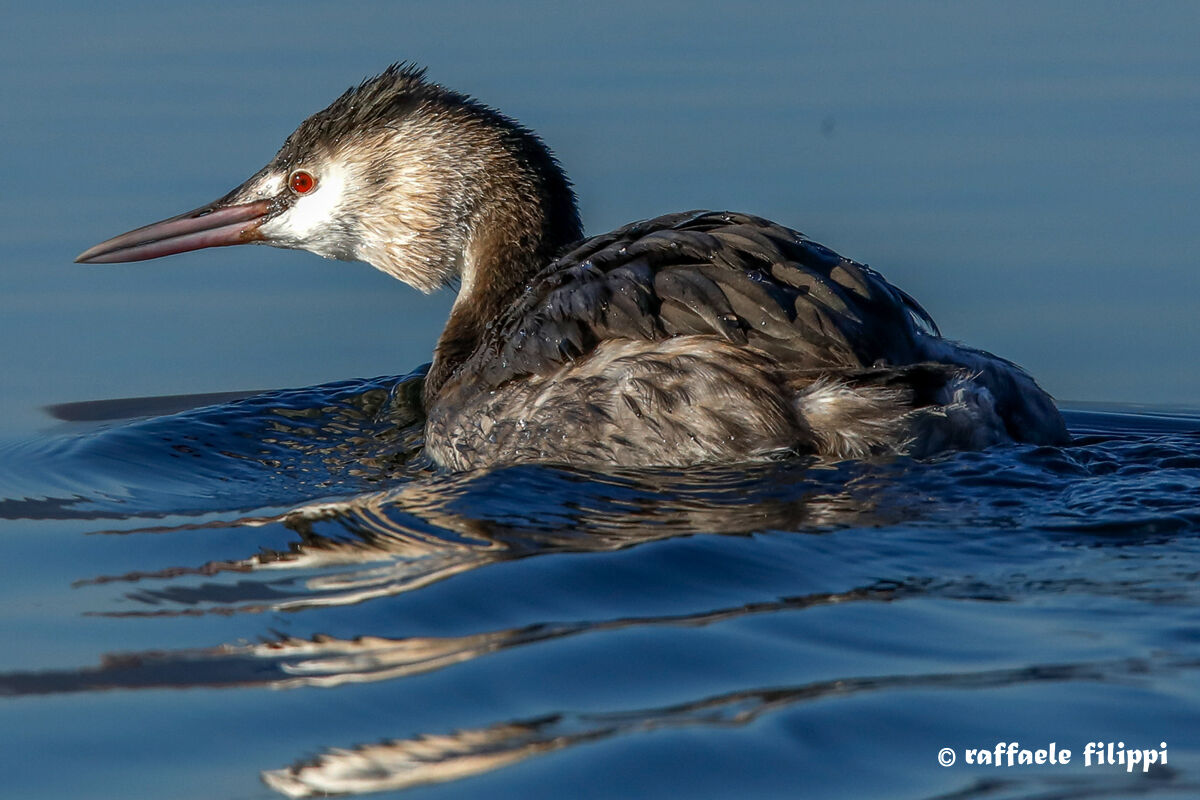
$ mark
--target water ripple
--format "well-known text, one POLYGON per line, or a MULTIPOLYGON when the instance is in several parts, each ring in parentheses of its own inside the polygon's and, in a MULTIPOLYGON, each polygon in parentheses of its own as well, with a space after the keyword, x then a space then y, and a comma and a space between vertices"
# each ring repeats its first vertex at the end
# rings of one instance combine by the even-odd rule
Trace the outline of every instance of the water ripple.
MULTIPOLYGON (((13 698, 114 694, 134 698, 166 690, 183 709, 187 690, 284 691, 295 697, 371 697, 331 711, 336 726, 299 708, 297 726, 321 752, 282 768, 254 765, 269 787, 291 797, 393 790, 479 775, 543 754, 670 729, 738 729, 777 712, 838 700, 849 718, 867 697, 886 710, 907 697, 946 691, 983 703, 997 689, 1051 701, 1065 689, 1141 687, 1154 698, 1183 696, 1196 675, 1200 597, 1200 419, 1090 411, 1067 414, 1077 438, 1070 447, 1009 446, 920 460, 893 458, 831 464, 809 460, 664 471, 590 471, 531 465, 462 474, 439 474, 422 459, 419 374, 261 394, 159 417, 70 423, 41 438, 0 446, 0 516, 49 534, 12 538, 49 602, 71 621, 60 639, 70 655, 0 670, 0 696, 13 698), (368 734, 392 718, 372 713, 380 697, 428 711, 433 721, 382 742, 368 734), (539 700, 533 705, 456 706, 453 696, 508 681, 539 700), (537 689, 563 672, 578 681, 560 702, 537 689), (649 684, 651 701, 632 707, 621 687, 649 684), (590 678, 580 677, 597 658, 614 660, 590 678), (659 660, 646 660, 640 649, 662 643, 659 660)), ((981 781, 966 775, 948 797, 1106 797, 1112 787, 1090 776, 1026 775, 981 781)), ((1195 788, 1192 772, 1173 766, 1145 793, 1165 796, 1195 788)), ((1122 783, 1120 797, 1140 794, 1144 785, 1122 783)), ((1131 715, 1142 697, 1116 709, 1131 715)))

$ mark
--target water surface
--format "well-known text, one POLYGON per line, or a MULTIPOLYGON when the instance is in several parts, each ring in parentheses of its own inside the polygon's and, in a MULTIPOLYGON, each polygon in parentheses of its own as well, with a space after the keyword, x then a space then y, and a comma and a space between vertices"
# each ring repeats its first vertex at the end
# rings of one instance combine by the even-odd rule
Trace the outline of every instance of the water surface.
POLYGON ((46 763, 47 754, 69 746, 72 771, 15 775, 20 794, 143 795, 165 780, 184 782, 171 796, 304 796, 401 790, 436 782, 445 794, 572 796, 583 783, 596 795, 786 796, 799 784, 818 797, 1194 796, 1197 789, 1197 524, 1200 520, 1200 417, 1077 411, 1068 416, 1078 441, 1065 448, 1012 446, 921 461, 898 459, 828 465, 800 459, 747 467, 607 474, 528 465, 468 475, 436 474, 422 461, 414 376, 276 392, 165 416, 68 425, 0 451, 12 491, 0 508, 10 530, 10 560, 24 566, 8 583, 5 625, 24 642, 0 674, 13 764, 46 763), (991 749, 999 740, 1082 749, 1088 741, 1112 737, 1146 750, 1168 741, 1169 764, 1145 774, 1093 766, 1010 770, 935 766, 941 747, 991 749))
POLYGON ((1190 4, 1055 6, 1041 4, 603 5, 421 3, 277 7, 216 2, 200 7, 128 2, 10 10, 0 78, 8 111, 0 142, 8 153, 0 231, 0 365, 0 598, 0 754, 5 796, 51 798, 265 798, 339 792, 410 797, 1182 798, 1200 796, 1198 540, 1200 472, 1196 320, 1200 105, 1197 22, 1190 4), (598 473, 529 466, 463 476, 437 474, 422 460, 414 392, 451 298, 421 296, 366 267, 264 248, 229 248, 139 265, 81 268, 70 259, 96 240, 215 198, 258 168, 299 120, 360 78, 404 57, 429 65, 434 78, 475 94, 543 133, 575 180, 589 231, 684 207, 734 208, 781 220, 876 268, 922 300, 948 334, 1018 360, 1067 404, 1074 445, 828 465, 806 461, 653 473, 598 473), (1010 742, 1075 751, 1069 766, 968 767, 964 752, 1010 742), (1169 751, 1169 762, 1146 773, 1080 763, 1091 740, 1169 751))

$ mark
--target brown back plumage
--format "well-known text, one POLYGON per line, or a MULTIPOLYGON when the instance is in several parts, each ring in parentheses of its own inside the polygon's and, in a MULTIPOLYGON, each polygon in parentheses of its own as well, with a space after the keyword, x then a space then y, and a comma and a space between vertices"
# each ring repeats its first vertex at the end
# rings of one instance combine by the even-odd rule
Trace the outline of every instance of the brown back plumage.
POLYGON ((908 364, 917 359, 916 337, 921 325, 932 330, 932 321, 922 308, 868 267, 846 259, 795 231, 761 218, 738 213, 697 211, 661 216, 585 240, 541 270, 518 298, 503 311, 463 368, 478 386, 494 387, 525 375, 542 374, 583 356, 601 340, 616 338, 659 340, 678 335, 710 335, 761 351, 791 369, 860 368, 880 364, 908 364))

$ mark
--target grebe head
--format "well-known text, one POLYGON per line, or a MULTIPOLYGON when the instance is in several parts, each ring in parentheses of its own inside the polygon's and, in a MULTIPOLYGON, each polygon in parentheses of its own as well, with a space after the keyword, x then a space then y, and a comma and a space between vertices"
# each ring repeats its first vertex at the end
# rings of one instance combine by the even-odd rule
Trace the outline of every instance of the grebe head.
POLYGON ((423 70, 398 63, 341 95, 327 108, 304 120, 266 167, 219 200, 185 214, 134 230, 88 249, 75 260, 84 264, 138 261, 208 247, 252 243, 307 250, 327 258, 364 261, 427 293, 461 278, 464 297, 486 279, 508 288, 536 262, 546 262, 555 249, 580 237, 581 231, 571 187, 550 152, 532 132, 472 99, 426 81, 423 70))

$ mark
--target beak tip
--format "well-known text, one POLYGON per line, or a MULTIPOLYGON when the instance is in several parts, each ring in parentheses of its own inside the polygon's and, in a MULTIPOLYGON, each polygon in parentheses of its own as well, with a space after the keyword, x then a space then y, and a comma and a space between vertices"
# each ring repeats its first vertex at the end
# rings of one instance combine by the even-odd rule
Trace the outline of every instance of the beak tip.
POLYGON ((100 263, 100 257, 103 253, 101 246, 97 245, 85 250, 75 257, 74 263, 83 264, 91 264, 100 263))

